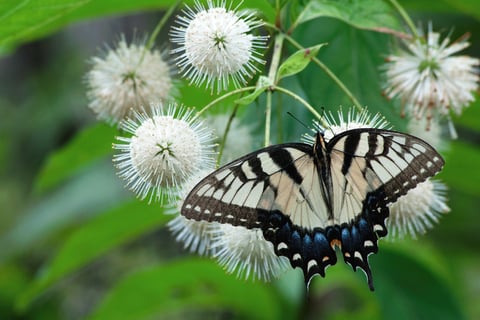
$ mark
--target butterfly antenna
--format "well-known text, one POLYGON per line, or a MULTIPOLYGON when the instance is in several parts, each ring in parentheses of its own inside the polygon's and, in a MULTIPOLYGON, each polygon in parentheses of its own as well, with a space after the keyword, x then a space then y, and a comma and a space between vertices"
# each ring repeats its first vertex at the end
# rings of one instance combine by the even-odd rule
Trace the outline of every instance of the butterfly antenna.
POLYGON ((290 112, 286 111, 288 112, 286 113, 299 123, 307 129, 309 130, 313 130, 313 128, 309 126, 302 121, 297 117, 290 112))

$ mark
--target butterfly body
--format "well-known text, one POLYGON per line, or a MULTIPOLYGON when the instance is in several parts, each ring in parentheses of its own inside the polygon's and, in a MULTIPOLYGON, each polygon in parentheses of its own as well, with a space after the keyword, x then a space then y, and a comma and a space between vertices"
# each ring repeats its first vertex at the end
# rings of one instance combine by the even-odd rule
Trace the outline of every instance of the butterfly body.
POLYGON ((214 221, 254 229, 261 229, 266 240, 271 242, 277 255, 287 257, 293 267, 300 267, 303 271, 307 287, 314 275, 325 276, 325 268, 336 263, 337 259, 335 251, 337 247, 341 250, 345 262, 351 265, 355 271, 359 266, 367 275, 369 286, 373 291, 373 282, 368 260, 369 255, 378 251, 377 240, 387 234, 385 220, 389 215, 388 204, 393 202, 417 184, 434 175, 441 169, 444 163, 440 155, 425 142, 415 137, 393 131, 376 129, 354 129, 343 132, 326 142, 322 133, 317 133, 315 144, 291 143, 270 146, 251 153, 220 168, 198 183, 184 201, 181 212, 188 219, 214 221))

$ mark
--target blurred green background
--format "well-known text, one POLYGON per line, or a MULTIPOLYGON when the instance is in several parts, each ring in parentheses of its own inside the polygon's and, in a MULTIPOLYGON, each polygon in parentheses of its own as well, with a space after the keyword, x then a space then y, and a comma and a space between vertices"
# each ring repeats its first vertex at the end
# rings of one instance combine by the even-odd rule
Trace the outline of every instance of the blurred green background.
MULTIPOLYGON (((353 273, 342 261, 328 270, 326 279, 316 277, 307 300, 300 270, 293 270, 271 284, 239 280, 225 272, 211 260, 199 258, 183 250, 164 227, 169 218, 158 205, 140 203, 124 188, 111 163, 111 145, 117 129, 96 122, 93 113, 88 110, 83 77, 89 66, 87 60, 118 40, 123 32, 127 39, 140 37, 152 30, 171 1, 119 1, 107 0, 53 1, 0 1, 0 319, 127 319, 188 318, 329 319, 480 319, 480 238, 478 213, 480 201, 480 104, 477 99, 461 116, 453 118, 460 138, 451 142, 446 134, 446 167, 439 177, 449 186, 449 205, 452 209, 433 230, 415 240, 380 241, 378 254, 370 257, 376 288, 374 293, 369 292, 362 272, 353 273)), ((333 18, 320 18, 302 25, 293 35, 304 47, 327 41, 330 45, 320 51, 319 58, 335 71, 372 111, 381 111, 398 129, 405 125, 395 108, 380 95, 378 69, 392 44, 388 36, 354 28, 333 18)), ((430 21, 436 30, 455 39, 470 31, 472 45, 464 53, 480 57, 480 5, 475 1, 444 1, 400 1, 415 20, 426 26, 430 21)), ((349 105, 349 101, 317 68, 310 66, 302 73, 286 80, 286 86, 327 110, 337 105, 349 105)), ((198 106, 213 99, 203 91, 183 84, 180 99, 185 104, 198 106)), ((296 102, 275 97, 275 103, 286 105, 282 112, 293 111, 307 123, 309 116, 296 109, 296 102)), ((268 1, 244 1, 242 7, 259 7, 268 19, 274 17, 268 1)), ((240 115, 253 120, 263 113, 262 99, 240 115)), ((274 136, 276 140, 297 140, 304 129, 296 128, 274 136)), ((292 127, 292 118, 274 122, 274 129, 292 127)), ((158 48, 167 48, 167 30, 162 30, 158 48)), ((261 124, 253 130, 259 132, 257 148, 262 143, 261 124)))

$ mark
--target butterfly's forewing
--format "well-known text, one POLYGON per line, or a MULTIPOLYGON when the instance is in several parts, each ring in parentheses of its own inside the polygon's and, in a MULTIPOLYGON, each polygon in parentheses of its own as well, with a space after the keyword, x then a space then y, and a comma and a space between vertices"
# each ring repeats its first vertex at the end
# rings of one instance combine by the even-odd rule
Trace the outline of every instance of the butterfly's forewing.
POLYGON ((436 174, 442 169, 444 162, 442 158, 434 148, 424 141, 416 137, 410 135, 388 130, 366 128, 346 131, 334 137, 327 145, 327 152, 331 157, 331 172, 333 180, 334 206, 334 216, 338 218, 340 223, 353 218, 349 213, 357 211, 368 193, 376 193, 379 198, 379 205, 386 205, 395 201, 419 183, 436 174))
POLYGON ((262 228, 261 222, 258 218, 258 206, 270 211, 281 208, 290 197, 293 192, 299 188, 295 179, 294 174, 299 175, 294 164, 296 161, 311 163, 311 145, 299 144, 287 144, 268 147, 249 154, 222 167, 205 178, 193 188, 185 200, 182 207, 182 214, 189 219, 213 221, 251 228, 262 228), (277 185, 281 181, 281 186, 277 185))

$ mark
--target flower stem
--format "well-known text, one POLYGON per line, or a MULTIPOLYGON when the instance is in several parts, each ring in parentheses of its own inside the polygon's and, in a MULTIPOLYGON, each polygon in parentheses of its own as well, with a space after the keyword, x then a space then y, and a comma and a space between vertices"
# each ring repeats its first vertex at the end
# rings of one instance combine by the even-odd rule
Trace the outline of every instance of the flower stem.
POLYGON ((234 90, 223 95, 212 101, 196 113, 192 120, 196 120, 202 114, 211 107, 217 103, 233 95, 251 90, 255 90, 256 86, 247 86, 249 87, 245 87, 234 90))
POLYGON ((271 119, 272 92, 268 91, 266 94, 266 98, 265 123, 265 130, 264 145, 265 147, 269 145, 270 143, 271 119))
POLYGON ((290 96, 294 99, 298 101, 303 105, 320 121, 323 126, 327 127, 328 125, 325 121, 323 117, 317 112, 313 106, 308 103, 308 102, 298 95, 291 91, 282 87, 278 86, 274 88, 275 90, 283 93, 290 96))
POLYGON ((143 51, 138 64, 139 65, 141 64, 147 51, 151 50, 153 47, 155 40, 163 27, 166 23, 177 7, 181 2, 181 0, 177 0, 174 4, 170 6, 161 19, 155 27, 146 44, 143 51))
POLYGON ((235 104, 232 112, 227 122, 223 136, 221 141, 219 147, 216 164, 218 168, 223 154, 223 152, 227 138, 232 122, 235 117, 239 106, 238 102, 237 104, 235 104))
MULTIPOLYGON (((284 37, 283 33, 279 33, 275 36, 274 45, 272 59, 270 65, 268 74, 269 82, 275 86, 277 79, 277 73, 280 62, 281 54, 283 45, 284 37)), ((265 122, 265 132, 264 145, 267 146, 270 144, 271 118, 272 110, 272 87, 266 93, 266 99, 265 122)))
POLYGON ((177 7, 182 1, 181 0, 177 0, 174 4, 169 7, 167 11, 159 22, 156 26, 149 39, 146 45, 146 49, 151 49, 153 46, 155 40, 161 30, 172 14, 177 7))
POLYGON ((276 84, 276 81, 277 73, 280 62, 281 55, 283 44, 285 37, 283 33, 280 33, 275 36, 274 45, 274 49, 269 69, 268 77, 270 81, 270 83, 276 84))
POLYGON ((420 38, 417 29, 414 24, 410 17, 400 4, 395 0, 390 0, 390 2, 392 5, 398 12, 408 26, 415 38, 420 38))
MULTIPOLYGON (((349 98, 357 109, 359 111, 363 110, 362 106, 355 96, 339 78, 323 63, 317 58, 313 56, 312 61, 326 73, 349 98)), ((300 50, 306 49, 291 37, 285 34, 285 38, 295 47, 300 50)))

